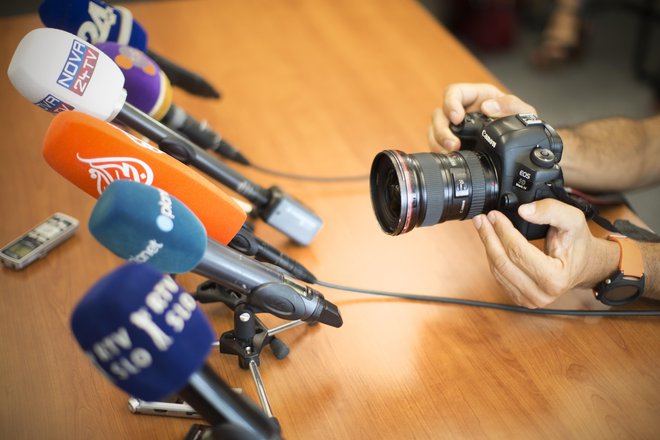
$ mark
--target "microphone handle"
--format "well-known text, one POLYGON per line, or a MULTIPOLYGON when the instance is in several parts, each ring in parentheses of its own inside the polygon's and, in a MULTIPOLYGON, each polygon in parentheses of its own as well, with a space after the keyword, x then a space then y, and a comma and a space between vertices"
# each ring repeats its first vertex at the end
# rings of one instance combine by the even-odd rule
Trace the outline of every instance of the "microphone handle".
POLYGON ((191 140, 195 144, 204 149, 210 149, 216 152, 225 158, 235 161, 244 165, 250 165, 250 162, 233 146, 223 139, 204 122, 200 122, 185 112, 185 111, 174 104, 172 104, 161 121, 165 125, 181 133, 191 140))
POLYGON ((270 200, 270 192, 243 176, 175 131, 155 120, 132 105, 126 102, 116 116, 118 120, 157 143, 163 151, 180 161, 193 166, 241 195, 259 207, 266 205, 270 200))
POLYGON ((255 236, 255 240, 258 244, 258 248, 255 257, 257 260, 267 262, 273 264, 286 270, 291 273, 294 277, 299 279, 308 283, 315 283, 317 280, 313 274, 301 264, 279 250, 255 236))
POLYGON ((298 279, 312 284, 317 281, 316 277, 300 263, 266 242, 257 237, 249 227, 244 224, 234 237, 228 244, 229 247, 245 255, 254 256, 256 260, 272 264, 285 270, 298 279))
POLYGON ((171 104, 165 115, 160 121, 165 125, 181 133, 187 137, 195 144, 204 149, 212 149, 221 142, 221 137, 206 125, 190 116, 189 114, 175 104, 171 104))
POLYGON ((215 281, 227 288, 243 294, 248 295, 256 288, 265 284, 276 283, 281 283, 285 281, 284 275, 272 268, 256 261, 234 250, 220 244, 212 240, 208 240, 206 250, 201 260, 193 271, 198 274, 215 281))
POLYGON ((195 409, 206 421, 215 426, 223 424, 228 422, 255 434, 257 439, 270 440, 281 439, 279 426, 251 402, 231 389, 225 382, 215 374, 208 364, 204 364, 201 368, 190 377, 186 386, 178 393, 181 398, 195 409))
POLYGON ((175 85, 192 94, 205 97, 209 97, 217 99, 220 98, 220 93, 207 81, 199 75, 186 69, 159 55, 150 50, 146 50, 147 55, 156 62, 170 80, 171 84, 175 85))
POLYGON ((193 272, 216 282, 224 287, 245 295, 249 297, 248 302, 261 310, 272 314, 283 319, 293 320, 300 319, 304 321, 319 322, 339 328, 343 322, 340 312, 336 306, 324 298, 322 294, 307 286, 296 283, 288 279, 280 272, 268 266, 258 262, 212 240, 208 240, 206 250, 199 264, 194 268, 193 272))

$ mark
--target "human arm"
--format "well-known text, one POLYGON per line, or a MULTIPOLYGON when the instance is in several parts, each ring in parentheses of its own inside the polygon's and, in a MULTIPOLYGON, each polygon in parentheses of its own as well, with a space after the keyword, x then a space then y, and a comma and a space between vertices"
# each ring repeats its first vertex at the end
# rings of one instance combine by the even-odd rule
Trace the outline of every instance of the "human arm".
MULTIPOLYGON (((528 242, 503 214, 492 210, 487 216, 482 214, 474 218, 473 222, 485 247, 490 267, 493 275, 517 304, 531 308, 544 307, 575 287, 592 288, 616 271, 619 260, 619 248, 616 243, 592 236, 582 212, 575 208, 553 199, 546 199, 520 206, 518 212, 523 219, 536 224, 549 224, 550 228, 545 241, 545 252, 528 242)), ((660 243, 639 243, 643 258, 646 279, 644 297, 660 300, 660 243)))
POLYGON ((660 115, 639 120, 619 117, 599 119, 568 128, 561 128, 557 130, 563 142, 564 150, 560 164, 562 168, 566 185, 590 191, 624 191, 660 182, 660 115))
MULTIPOLYGON (((563 169, 565 185, 589 191, 622 191, 660 182, 660 129, 660 115, 639 120, 618 117, 604 118, 557 130, 562 140, 564 149, 560 165, 563 169)), ((536 113, 535 108, 511 94, 506 94, 491 84, 479 83, 458 83, 448 86, 445 92, 442 107, 434 110, 429 135, 429 143, 431 147, 445 152, 460 149, 460 140, 449 130, 449 123, 459 124, 467 112, 480 111, 487 116, 498 117, 519 113, 536 113)))
MULTIPOLYGON (((529 307, 543 307, 575 287, 592 287, 614 273, 618 265, 619 251, 617 243, 591 236, 583 212, 551 198, 520 207, 520 216, 533 223, 550 224, 545 253, 529 243, 502 213, 495 211, 475 217, 474 223, 484 244, 493 274, 517 303, 529 307), (532 212, 525 212, 530 206, 537 208, 532 212)), ((589 190, 622 189, 647 184, 660 179, 660 161, 655 160, 660 152, 660 117, 638 121, 621 118, 609 118, 582 124, 576 127, 558 130, 564 144, 564 152, 561 163, 567 184, 589 190)), ((460 142, 449 129, 449 122, 460 123, 467 111, 480 111, 488 116, 498 117, 518 113, 536 113, 534 108, 512 95, 507 95, 490 84, 454 84, 447 89, 442 107, 434 112, 432 125, 429 131, 430 146, 447 151, 460 148, 460 142)), ((660 244, 640 243, 645 263, 646 285, 645 296, 660 300, 660 244)))

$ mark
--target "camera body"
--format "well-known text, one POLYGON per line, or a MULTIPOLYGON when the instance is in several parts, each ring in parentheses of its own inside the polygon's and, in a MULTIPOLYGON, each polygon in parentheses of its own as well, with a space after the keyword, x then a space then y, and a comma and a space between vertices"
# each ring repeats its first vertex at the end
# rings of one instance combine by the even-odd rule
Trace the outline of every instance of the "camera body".
POLYGON ((370 178, 371 199, 376 217, 383 231, 394 236, 408 232, 417 226, 429 226, 449 220, 465 220, 495 209, 504 213, 527 239, 537 239, 546 236, 548 225, 533 225, 523 220, 516 211, 519 206, 536 200, 555 197, 550 184, 563 186, 562 170, 559 166, 563 148, 561 139, 552 127, 531 114, 519 114, 491 120, 480 113, 468 113, 461 125, 449 127, 461 139, 462 149, 448 154, 430 153, 407 154, 398 150, 385 150, 375 156, 372 166, 370 178))
POLYGON ((562 171, 559 165, 563 149, 561 138, 552 127, 532 114, 519 114, 493 120, 480 113, 468 113, 461 125, 451 125, 451 130, 461 141, 461 150, 472 151, 483 154, 491 163, 495 171, 497 182, 499 186, 497 204, 490 207, 504 213, 518 230, 528 239, 542 238, 546 235, 548 226, 531 224, 520 217, 517 212, 518 206, 537 200, 555 197, 548 183, 563 185, 562 171))

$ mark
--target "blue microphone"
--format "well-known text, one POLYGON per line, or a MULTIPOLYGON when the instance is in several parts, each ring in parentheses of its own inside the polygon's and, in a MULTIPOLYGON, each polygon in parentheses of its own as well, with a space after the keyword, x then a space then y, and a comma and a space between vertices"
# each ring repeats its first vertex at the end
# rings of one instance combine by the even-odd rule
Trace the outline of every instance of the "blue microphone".
POLYGON ((45 26, 68 31, 92 43, 108 41, 115 41, 145 51, 147 47, 147 35, 144 29, 138 22, 134 20, 130 11, 122 6, 113 7, 99 0, 46 0, 39 6, 39 15, 45 26))
POLYGON ((89 229, 98 240, 115 254, 127 260, 138 263, 148 262, 165 273, 184 273, 193 270, 206 250, 208 237, 203 225, 190 209, 162 189, 129 180, 118 180, 111 183, 102 194, 103 202, 96 204, 89 220, 89 229), (144 237, 144 240, 130 239, 135 236, 144 237))
POLYGON ((205 360, 216 337, 208 321, 193 298, 174 281, 149 265, 130 263, 122 266, 99 280, 86 294, 76 306, 71 317, 71 329, 81 348, 98 369, 118 387, 133 396, 150 401, 162 399, 173 394, 178 394, 212 425, 232 424, 246 430, 261 439, 279 438, 279 428, 249 401, 231 390, 206 364, 205 360))
POLYGON ((198 74, 187 70, 167 59, 147 49, 148 41, 146 30, 134 19, 130 10, 121 6, 114 7, 100 0, 46 0, 39 6, 39 15, 45 26, 64 30, 80 37, 93 44, 109 41, 113 41, 136 48, 149 54, 159 65, 169 78, 171 83, 193 94, 206 97, 220 98, 220 94, 214 87, 198 74))
POLYGON ((147 262, 165 273, 183 273, 191 271, 210 279, 223 286, 250 297, 251 304, 264 311, 284 319, 292 320, 299 319, 310 322, 319 322, 339 328, 343 322, 337 306, 326 300, 323 295, 308 286, 299 284, 284 276, 280 271, 247 257, 208 238, 202 225, 191 210, 178 200, 162 190, 134 181, 118 180, 111 183, 100 196, 89 219, 89 230, 98 241, 119 257, 136 262, 147 262))

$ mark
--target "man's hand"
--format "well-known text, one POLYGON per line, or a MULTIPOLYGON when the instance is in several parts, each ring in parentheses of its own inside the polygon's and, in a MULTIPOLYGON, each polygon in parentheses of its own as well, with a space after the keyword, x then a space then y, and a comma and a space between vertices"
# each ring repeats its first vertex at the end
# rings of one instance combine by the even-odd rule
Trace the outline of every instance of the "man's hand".
POLYGON ((443 107, 435 109, 432 116, 432 124, 429 129, 428 137, 430 146, 443 152, 454 151, 460 149, 460 141, 449 129, 449 123, 458 124, 462 122, 466 112, 480 111, 487 116, 498 117, 521 113, 536 113, 535 108, 524 102, 514 95, 506 94, 490 84, 480 83, 475 84, 467 83, 451 84, 445 91, 443 107))
POLYGON ((550 225, 545 244, 545 253, 530 243, 514 227, 507 217, 498 211, 490 211, 487 216, 482 214, 474 218, 473 222, 485 247, 492 273, 498 281, 517 304, 530 308, 544 307, 574 287, 592 287, 615 271, 619 260, 619 249, 617 244, 603 239, 595 238, 590 232, 583 214, 576 208, 553 199, 545 199, 520 206, 518 212, 523 219, 534 224, 546 224, 550 225))

